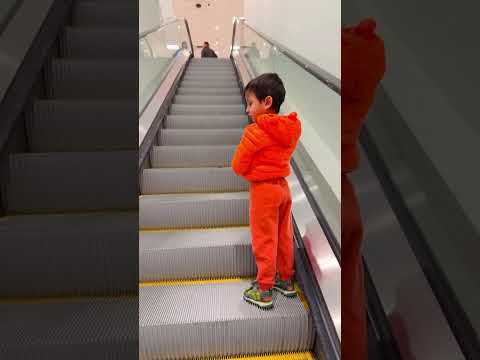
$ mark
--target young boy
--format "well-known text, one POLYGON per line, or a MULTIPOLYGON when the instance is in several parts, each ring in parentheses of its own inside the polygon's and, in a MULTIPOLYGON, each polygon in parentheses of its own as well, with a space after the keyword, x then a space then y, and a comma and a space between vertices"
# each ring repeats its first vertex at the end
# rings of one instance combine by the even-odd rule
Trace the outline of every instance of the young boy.
POLYGON ((297 296, 292 280, 294 273, 294 255, 290 189, 285 179, 290 173, 290 160, 301 133, 301 125, 296 112, 284 117, 278 114, 285 97, 285 89, 282 81, 276 73, 266 73, 247 83, 244 93, 247 104, 247 112, 253 123, 246 127, 241 141, 236 150, 232 164, 233 171, 250 182, 250 225, 252 237, 252 245, 258 271, 256 279, 250 288, 245 291, 243 296, 246 301, 266 310, 273 307, 273 289, 288 297, 297 296))

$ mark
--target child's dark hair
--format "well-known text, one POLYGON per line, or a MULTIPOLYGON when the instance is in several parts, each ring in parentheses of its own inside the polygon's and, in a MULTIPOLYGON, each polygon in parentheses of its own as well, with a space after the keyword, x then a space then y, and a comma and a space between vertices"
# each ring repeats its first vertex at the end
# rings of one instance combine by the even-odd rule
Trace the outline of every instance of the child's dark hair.
POLYGON ((254 94, 258 100, 263 101, 266 97, 271 96, 272 98, 272 109, 277 113, 279 112, 280 108, 284 101, 286 92, 282 81, 279 76, 275 73, 265 73, 251 80, 246 86, 244 90, 244 96, 248 91, 254 94))

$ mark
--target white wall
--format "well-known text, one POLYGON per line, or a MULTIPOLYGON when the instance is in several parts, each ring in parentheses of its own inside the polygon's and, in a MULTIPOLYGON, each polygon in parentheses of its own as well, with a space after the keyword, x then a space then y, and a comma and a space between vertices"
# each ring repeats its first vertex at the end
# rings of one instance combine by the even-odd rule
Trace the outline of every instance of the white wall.
POLYGON ((276 41, 309 60, 338 78, 340 78, 341 71, 340 50, 341 6, 340 0, 245 0, 245 8, 244 15, 248 24, 276 41))
MULTIPOLYGON (((208 41, 212 49, 216 52, 219 57, 229 57, 232 37, 233 25, 233 17, 238 16, 243 16, 244 4, 244 0, 210 0, 206 1, 202 0, 195 1, 189 0, 173 0, 174 10, 177 17, 184 18, 188 20, 194 46, 202 46, 204 41, 208 41), (203 5, 200 9, 195 6, 197 2, 203 5)), ((201 49, 195 49, 195 56, 199 57, 201 53, 201 49)))

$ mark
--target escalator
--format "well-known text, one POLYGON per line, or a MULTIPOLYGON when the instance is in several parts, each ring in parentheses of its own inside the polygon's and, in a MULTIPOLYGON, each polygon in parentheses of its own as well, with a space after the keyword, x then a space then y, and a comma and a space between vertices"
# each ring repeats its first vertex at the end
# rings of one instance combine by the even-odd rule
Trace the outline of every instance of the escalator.
POLYGON ((264 312, 242 300, 243 291, 248 288, 256 273, 248 224, 248 185, 229 168, 236 147, 248 122, 237 78, 231 61, 227 59, 192 59, 188 65, 158 136, 158 145, 151 150, 151 167, 142 171, 142 195, 140 199, 140 359, 213 358, 269 354, 268 358, 289 359, 312 359, 313 329, 307 303, 302 295, 291 300, 278 294, 274 299, 274 310, 264 312))
MULTIPOLYGON (((3 216, 0 221, 0 359, 77 359, 134 358, 136 354, 137 314, 137 273, 131 271, 137 261, 130 255, 136 253, 137 198, 136 194, 137 120, 136 90, 137 76, 136 43, 135 31, 138 21, 131 21, 133 12, 138 12, 137 4, 124 1, 120 6, 114 2, 94 0, 52 1, 49 9, 2 104, 2 139, 0 143, 3 216), (17 114, 12 113, 18 104, 24 104, 17 114)), ((18 9, 17 17, 28 16, 40 2, 24 2, 18 9)))

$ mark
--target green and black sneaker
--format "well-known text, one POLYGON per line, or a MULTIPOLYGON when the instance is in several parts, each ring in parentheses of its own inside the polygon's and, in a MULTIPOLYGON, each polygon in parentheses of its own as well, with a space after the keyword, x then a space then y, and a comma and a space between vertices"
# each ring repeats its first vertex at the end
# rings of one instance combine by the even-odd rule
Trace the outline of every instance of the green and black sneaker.
POLYGON ((269 309, 273 308, 273 294, 272 289, 266 291, 262 291, 256 282, 253 282, 251 287, 246 290, 243 295, 244 300, 252 304, 257 306, 262 309, 269 309))
POLYGON ((279 278, 278 274, 277 274, 273 288, 275 290, 279 292, 283 295, 287 297, 292 297, 292 298, 297 296, 297 293, 294 285, 292 279, 284 281, 279 278))

